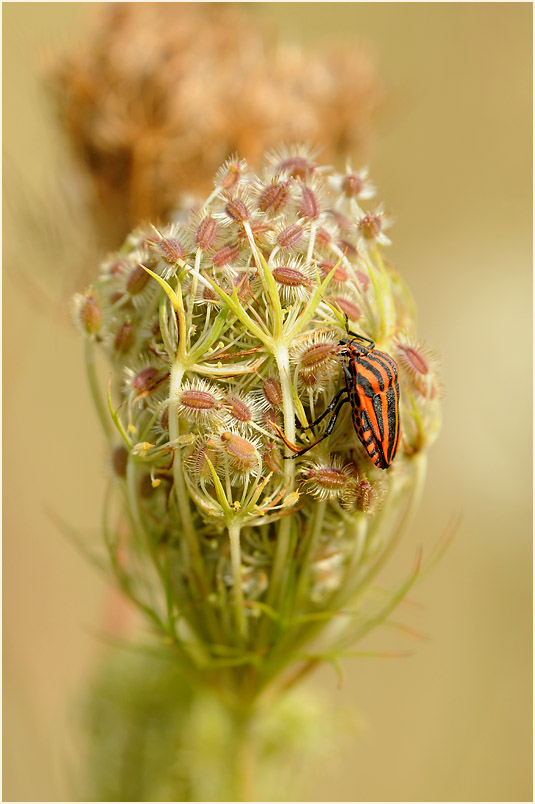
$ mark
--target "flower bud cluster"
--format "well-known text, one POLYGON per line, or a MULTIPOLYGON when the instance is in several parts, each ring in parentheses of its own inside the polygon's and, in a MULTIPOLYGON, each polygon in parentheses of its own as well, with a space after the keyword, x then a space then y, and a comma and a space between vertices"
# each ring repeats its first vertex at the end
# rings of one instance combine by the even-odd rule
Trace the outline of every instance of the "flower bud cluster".
POLYGON ((126 546, 122 572, 131 595, 137 587, 128 573, 139 573, 139 550, 144 551, 156 569, 156 583, 165 586, 167 611, 173 623, 179 615, 204 642, 272 650, 274 624, 282 608, 296 616, 339 605, 353 594, 389 536, 379 532, 378 512, 399 507, 416 483, 414 466, 435 437, 440 417, 436 362, 416 337, 412 299, 399 276, 382 257, 389 222, 381 206, 367 206, 375 191, 364 171, 336 172, 319 164, 310 149, 298 146, 268 153, 261 172, 256 176, 243 159, 232 157, 217 172, 213 190, 204 202, 174 224, 137 229, 102 265, 97 281, 76 300, 77 320, 89 343, 105 352, 113 373, 108 403, 121 445, 110 437, 111 459, 118 481, 124 485, 136 548, 126 546), (344 383, 342 345, 347 325, 396 359, 400 370, 401 443, 393 465, 386 471, 374 467, 354 430, 349 403, 343 407, 331 436, 318 441, 329 419, 318 425, 314 437, 308 428, 324 411, 344 383), (305 455, 294 460, 292 452, 316 443, 305 455))

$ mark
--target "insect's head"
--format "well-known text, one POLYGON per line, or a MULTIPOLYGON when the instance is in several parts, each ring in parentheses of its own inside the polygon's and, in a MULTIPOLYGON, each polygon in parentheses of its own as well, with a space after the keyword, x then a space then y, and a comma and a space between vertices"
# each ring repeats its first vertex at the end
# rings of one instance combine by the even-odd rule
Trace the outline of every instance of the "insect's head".
POLYGON ((350 338, 344 338, 339 341, 339 346, 344 347, 340 350, 342 355, 347 355, 357 352, 360 354, 366 355, 370 350, 374 348, 374 344, 371 340, 353 333, 348 333, 353 336, 350 338), (370 345, 366 347, 361 341, 362 341, 370 345))

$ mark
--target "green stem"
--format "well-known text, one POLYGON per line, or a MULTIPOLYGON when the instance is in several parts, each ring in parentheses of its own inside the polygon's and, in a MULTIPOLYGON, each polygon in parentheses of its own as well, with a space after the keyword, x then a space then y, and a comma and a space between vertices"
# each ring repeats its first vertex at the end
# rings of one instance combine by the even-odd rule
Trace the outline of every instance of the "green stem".
POLYGON ((300 561, 300 572, 295 597, 295 611, 299 609, 305 596, 310 579, 310 564, 321 535, 327 504, 327 500, 323 500, 316 503, 313 518, 311 525, 300 561))
MULTIPOLYGON (((286 438, 291 442, 295 443, 295 421, 289 362, 289 352, 285 343, 279 343, 275 351, 275 356, 279 372, 282 395, 282 405, 284 421, 284 430, 286 438)), ((281 522, 275 553, 269 588, 267 603, 272 606, 278 601, 286 569, 288 553, 290 545, 291 525, 291 517, 285 517, 281 522)), ((295 484, 295 462, 287 459, 284 463, 284 474, 286 493, 293 491, 295 484)))
POLYGON ((242 581, 242 567, 241 556, 240 533, 241 528, 240 523, 234 520, 228 524, 228 531, 230 544, 233 584, 233 588, 234 604, 236 608, 236 620, 239 634, 242 640, 245 640, 247 635, 247 623, 245 615, 242 581))
POLYGON ((238 802, 254 802, 258 801, 256 789, 256 742, 253 729, 254 718, 252 713, 248 706, 243 710, 235 711, 234 746, 232 773, 233 801, 238 802))
POLYGON ((84 344, 85 350, 86 372, 91 393, 98 416, 108 442, 112 443, 112 429, 107 407, 101 395, 99 385, 96 374, 96 370, 94 354, 93 342, 90 336, 86 335, 84 344))

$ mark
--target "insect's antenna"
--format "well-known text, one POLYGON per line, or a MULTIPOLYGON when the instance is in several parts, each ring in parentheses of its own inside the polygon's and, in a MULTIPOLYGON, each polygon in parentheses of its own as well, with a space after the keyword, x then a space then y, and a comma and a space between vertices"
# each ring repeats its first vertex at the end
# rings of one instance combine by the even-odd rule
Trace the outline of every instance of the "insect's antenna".
POLYGON ((372 349, 376 348, 375 347, 375 342, 371 339, 365 336, 356 333, 349 329, 349 321, 347 313, 345 313, 345 325, 347 334, 358 340, 363 341, 369 344, 372 349))

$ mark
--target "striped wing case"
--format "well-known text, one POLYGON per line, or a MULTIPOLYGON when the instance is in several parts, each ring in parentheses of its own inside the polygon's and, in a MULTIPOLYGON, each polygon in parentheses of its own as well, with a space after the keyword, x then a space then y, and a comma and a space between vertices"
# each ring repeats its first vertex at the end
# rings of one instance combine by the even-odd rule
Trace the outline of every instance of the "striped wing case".
POLYGON ((346 342, 347 360, 345 375, 346 385, 352 410, 353 423, 357 434, 373 463, 384 470, 390 466, 396 454, 400 435, 398 370, 395 361, 387 354, 376 349, 367 348, 353 341, 346 342))

